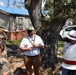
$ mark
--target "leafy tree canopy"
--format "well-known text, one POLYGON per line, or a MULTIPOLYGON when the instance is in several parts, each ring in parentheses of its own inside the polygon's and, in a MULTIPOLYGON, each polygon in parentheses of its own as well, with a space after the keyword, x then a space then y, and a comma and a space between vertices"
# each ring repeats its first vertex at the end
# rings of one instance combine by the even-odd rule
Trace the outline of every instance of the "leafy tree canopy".
POLYGON ((45 9, 46 10, 50 11, 47 13, 50 15, 50 19, 59 18, 60 17, 64 17, 65 19, 70 18, 76 19, 76 1, 74 0, 46 0, 45 9))

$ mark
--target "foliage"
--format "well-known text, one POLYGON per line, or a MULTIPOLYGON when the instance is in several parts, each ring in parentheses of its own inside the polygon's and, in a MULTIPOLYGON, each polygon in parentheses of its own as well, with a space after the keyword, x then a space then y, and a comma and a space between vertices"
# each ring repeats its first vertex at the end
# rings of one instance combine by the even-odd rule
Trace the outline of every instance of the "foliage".
MULTIPOLYGON (((18 40, 10 41, 8 41, 5 43, 9 45, 14 44, 14 45, 19 46, 21 42, 22 39, 18 40)), ((58 41, 58 50, 62 50, 64 45, 64 42, 62 41, 58 41)))
POLYGON ((58 50, 62 50, 63 49, 64 43, 63 41, 58 41, 58 50))
MULTIPOLYGON (((48 10, 47 11, 49 12, 45 15, 49 15, 50 17, 51 18, 47 18, 43 16, 41 20, 42 22, 42 28, 45 33, 47 32, 45 31, 49 31, 48 30, 53 28, 51 27, 55 28, 52 26, 51 25, 55 23, 57 23, 55 22, 59 19, 60 21, 62 18, 65 24, 66 19, 70 18, 74 19, 74 22, 76 19, 76 1, 75 0, 71 1, 73 0, 46 0, 46 3, 44 9, 45 7, 44 11, 48 10), (47 24, 48 24, 48 25, 47 26, 47 24)), ((75 24, 76 22, 73 23, 75 24)))
POLYGON ((46 10, 50 11, 47 13, 50 15, 50 19, 58 17, 65 17, 67 20, 67 18, 71 18, 76 19, 76 1, 74 0, 54 0, 54 2, 51 1, 53 0, 48 0, 46 1, 45 10, 46 10))
POLYGON ((22 39, 18 40, 10 41, 8 41, 5 43, 9 45, 12 44, 18 46, 19 46, 22 39))

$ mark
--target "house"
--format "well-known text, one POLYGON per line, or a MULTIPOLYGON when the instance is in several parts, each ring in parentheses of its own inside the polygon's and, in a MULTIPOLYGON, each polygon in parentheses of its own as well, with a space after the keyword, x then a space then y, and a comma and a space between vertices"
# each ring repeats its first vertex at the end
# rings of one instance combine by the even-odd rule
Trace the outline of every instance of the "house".
POLYGON ((15 40, 23 38, 25 34, 25 29, 30 26, 31 26, 31 23, 28 12, 26 9, 16 8, 4 6, 0 6, 0 26, 4 26, 5 28, 9 30, 9 35, 8 33, 9 39, 10 40, 15 40))

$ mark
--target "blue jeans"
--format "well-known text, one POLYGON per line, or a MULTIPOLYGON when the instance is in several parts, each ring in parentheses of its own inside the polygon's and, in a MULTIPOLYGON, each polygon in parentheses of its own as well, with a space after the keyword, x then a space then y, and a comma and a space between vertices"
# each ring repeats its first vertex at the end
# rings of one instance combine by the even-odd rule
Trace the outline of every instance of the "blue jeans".
POLYGON ((62 67, 62 75, 68 75, 67 72, 68 74, 68 70, 62 67))
POLYGON ((62 75, 76 75, 76 70, 69 70, 62 67, 62 75))

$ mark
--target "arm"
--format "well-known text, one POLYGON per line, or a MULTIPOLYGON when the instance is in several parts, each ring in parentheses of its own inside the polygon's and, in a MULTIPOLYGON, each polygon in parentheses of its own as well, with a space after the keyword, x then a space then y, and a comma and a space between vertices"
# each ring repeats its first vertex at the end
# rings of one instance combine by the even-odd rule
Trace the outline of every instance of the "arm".
POLYGON ((33 44, 33 48, 34 47, 44 48, 44 45, 38 44, 33 44))
POLYGON ((36 45, 34 42, 33 47, 44 48, 44 43, 40 36, 36 36, 36 45))
POLYGON ((26 46, 25 48, 23 47, 19 48, 23 51, 32 50, 32 47, 27 48, 26 46))
POLYGON ((28 41, 27 42, 25 37, 21 42, 20 45, 20 49, 23 51, 32 50, 32 47, 29 47, 27 43, 28 41))

